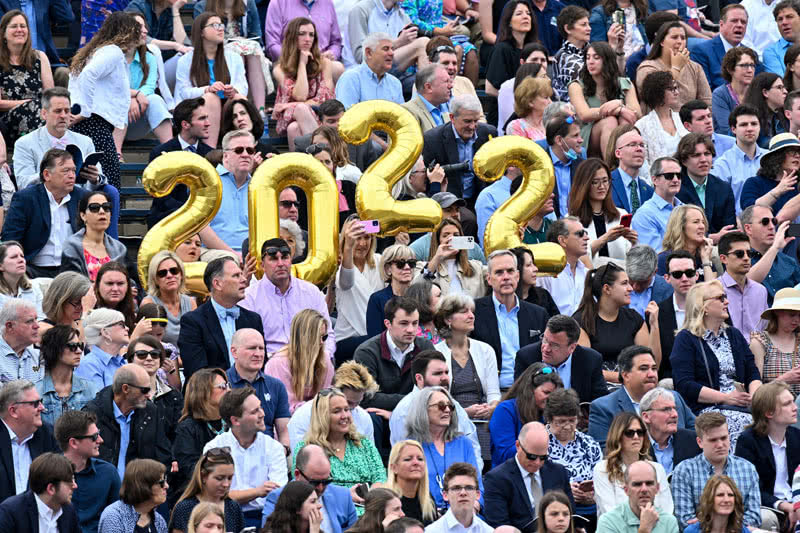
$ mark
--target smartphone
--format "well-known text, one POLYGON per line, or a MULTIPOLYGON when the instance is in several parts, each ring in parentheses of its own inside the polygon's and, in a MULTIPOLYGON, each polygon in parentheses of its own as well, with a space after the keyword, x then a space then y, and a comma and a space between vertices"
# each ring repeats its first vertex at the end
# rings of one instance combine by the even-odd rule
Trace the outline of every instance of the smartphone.
POLYGON ((363 227, 366 233, 369 234, 375 234, 380 232, 380 225, 378 220, 365 220, 360 222, 363 227))
POLYGON ((800 224, 796 224, 794 223, 789 225, 786 234, 787 237, 800 237, 800 224))
POLYGON ((621 25, 624 29, 626 20, 624 11, 622 10, 617 10, 615 11, 614 11, 612 20, 616 23, 621 25))
POLYGON ((579 484, 579 489, 583 492, 588 492, 593 491, 593 480, 585 480, 579 484))
POLYGON ((474 245, 474 238, 471 236, 453 236, 450 241, 450 247, 457 250, 471 250, 474 245))
POLYGON ((632 219, 633 214, 624 214, 626 215, 622 215, 620 223, 621 226, 628 228, 630 227, 632 219))

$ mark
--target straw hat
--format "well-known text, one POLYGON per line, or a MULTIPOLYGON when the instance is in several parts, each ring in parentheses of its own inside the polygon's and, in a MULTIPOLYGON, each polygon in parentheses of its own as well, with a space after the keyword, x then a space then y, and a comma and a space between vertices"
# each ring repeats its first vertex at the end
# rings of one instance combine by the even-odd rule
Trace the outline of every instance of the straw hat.
POLYGON ((781 310, 794 311, 800 312, 800 290, 793 288, 785 288, 778 291, 775 296, 772 306, 761 314, 761 319, 769 320, 773 311, 781 310))
POLYGON ((780 151, 787 148, 796 148, 800 149, 800 141, 796 136, 791 133, 781 133, 772 137, 769 143, 769 150, 765 155, 769 155, 780 151))

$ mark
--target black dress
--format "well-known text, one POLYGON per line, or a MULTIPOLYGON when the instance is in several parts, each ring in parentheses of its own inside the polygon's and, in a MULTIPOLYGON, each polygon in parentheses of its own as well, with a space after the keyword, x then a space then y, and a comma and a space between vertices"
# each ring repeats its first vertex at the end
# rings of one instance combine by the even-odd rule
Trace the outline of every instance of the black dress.
MULTIPOLYGON (((608 322, 597 316, 595 322, 595 335, 589 337, 592 348, 598 351, 603 356, 603 368, 607 370, 617 370, 617 357, 624 348, 635 344, 634 339, 636 334, 642 327, 644 320, 638 312, 629 308, 620 308, 617 319, 613 322, 608 322)), ((585 331, 581 312, 577 311, 573 317, 585 331)))
POLYGON ((20 137, 38 128, 44 124, 41 115, 41 98, 43 90, 41 75, 41 61, 37 55, 31 69, 16 65, 10 65, 10 70, 6 72, 0 71, 0 88, 3 100, 21 100, 30 99, 30 101, 4 112, 0 116, 2 123, 6 144, 10 149, 20 137))

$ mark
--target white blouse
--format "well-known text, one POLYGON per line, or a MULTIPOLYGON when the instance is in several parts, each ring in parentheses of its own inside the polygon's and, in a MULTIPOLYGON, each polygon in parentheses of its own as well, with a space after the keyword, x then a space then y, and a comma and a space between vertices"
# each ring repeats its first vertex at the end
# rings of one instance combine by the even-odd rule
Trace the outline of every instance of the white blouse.
MULTIPOLYGON (((609 256, 600 256, 599 252, 592 255, 591 260, 594 268, 598 268, 612 261, 623 269, 625 268, 625 263, 626 255, 632 246, 631 242, 621 236, 615 240, 607 243, 609 256)), ((589 225, 585 227, 590 239, 589 246, 590 251, 592 242, 600 237, 595 226, 594 220, 592 220, 589 225)), ((618 207, 620 216, 611 221, 606 220, 606 232, 620 225, 621 216, 627 214, 625 210, 618 207)))
MULTIPOLYGON (((593 477, 594 483, 595 499, 598 517, 622 503, 627 502, 628 498, 621 483, 613 483, 609 480, 606 468, 607 463, 605 459, 595 464, 593 477)), ((671 515, 675 511, 672 496, 664 467, 659 462, 648 461, 656 470, 659 489, 654 502, 655 506, 661 511, 671 515)), ((628 468, 623 464, 623 474, 628 468)))
MULTIPOLYGON (((469 338, 469 352, 488 402, 499 401, 501 397, 499 385, 499 378, 496 355, 493 348, 489 345, 481 341, 469 338)), ((445 356, 448 367, 452 368, 451 351, 445 340, 433 346, 436 350, 445 356)))
MULTIPOLYGON (((196 87, 191 80, 191 74, 190 72, 193 54, 193 50, 191 50, 178 59, 176 75, 175 94, 176 103, 191 98, 202 97, 205 91, 205 87, 196 87)), ((247 96, 248 92, 248 85, 246 77, 244 64, 241 56, 237 53, 226 49, 224 55, 230 75, 231 83, 241 95, 247 96)))
POLYGON ((384 288, 386 285, 381 278, 379 269, 380 255, 375 253, 373 257, 375 265, 373 269, 366 263, 362 273, 355 265, 352 269, 339 268, 336 278, 336 307, 339 312, 334 331, 336 339, 341 340, 348 338, 367 335, 366 318, 367 305, 371 294, 384 288))
POLYGON ((97 49, 77 76, 71 73, 68 86, 73 104, 79 104, 81 108, 80 115, 87 118, 94 114, 98 115, 110 123, 116 128, 124 128, 128 123, 128 113, 130 105, 130 94, 129 67, 123 52, 117 45, 106 45, 97 49))
POLYGON ((677 112, 671 111, 672 120, 676 128, 676 135, 671 135, 663 128, 655 110, 653 110, 637 121, 635 125, 639 130, 646 145, 645 156, 645 161, 643 168, 647 167, 648 173, 651 164, 658 158, 668 156, 673 156, 682 137, 689 133, 683 125, 677 112))

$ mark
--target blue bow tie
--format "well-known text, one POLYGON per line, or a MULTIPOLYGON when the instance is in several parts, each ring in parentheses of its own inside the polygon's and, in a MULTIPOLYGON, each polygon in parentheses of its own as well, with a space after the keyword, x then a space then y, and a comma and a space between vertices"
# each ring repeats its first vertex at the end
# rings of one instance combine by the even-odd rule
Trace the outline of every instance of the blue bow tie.
POLYGON ((231 317, 235 320, 238 320, 240 313, 240 309, 237 305, 233 307, 225 310, 225 318, 231 317))

